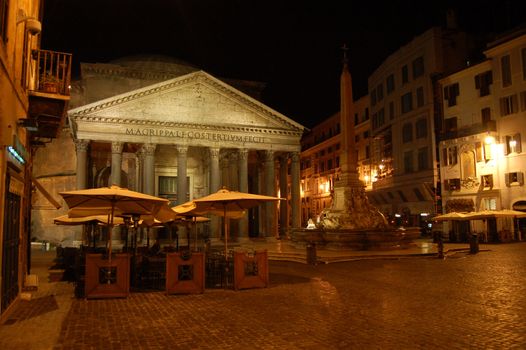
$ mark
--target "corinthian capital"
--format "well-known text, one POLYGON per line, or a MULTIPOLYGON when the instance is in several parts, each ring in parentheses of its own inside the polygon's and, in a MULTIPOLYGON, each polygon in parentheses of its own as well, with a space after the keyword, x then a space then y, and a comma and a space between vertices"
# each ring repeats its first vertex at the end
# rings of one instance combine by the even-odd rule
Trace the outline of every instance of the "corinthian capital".
POLYGON ((75 145, 76 152, 86 152, 89 145, 89 140, 83 140, 79 139, 74 141, 75 145))
POLYGON ((146 143, 142 145, 143 154, 146 156, 150 156, 154 155, 156 148, 156 144, 146 143))
POLYGON ((188 151, 188 146, 184 145, 177 145, 177 151, 178 155, 182 156, 186 156, 188 151))
POLYGON ((212 147, 210 148, 209 149, 210 153, 210 157, 213 158, 219 158, 220 150, 220 148, 216 147, 212 147))
POLYGON ((122 153, 123 147, 123 143, 121 142, 113 142, 112 141, 111 146, 112 153, 122 153))

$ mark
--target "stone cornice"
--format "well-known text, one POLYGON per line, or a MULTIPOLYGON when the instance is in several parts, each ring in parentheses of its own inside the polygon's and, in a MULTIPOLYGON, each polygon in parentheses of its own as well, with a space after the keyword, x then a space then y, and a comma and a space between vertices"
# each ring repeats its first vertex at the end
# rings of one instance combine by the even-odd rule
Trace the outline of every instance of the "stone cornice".
POLYGON ((157 128, 162 127, 188 129, 196 130, 236 132, 247 133, 255 133, 274 136, 288 136, 301 137, 302 131, 253 127, 239 126, 210 125, 162 121, 156 121, 118 118, 113 117, 109 118, 105 117, 74 114, 70 118, 77 123, 81 122, 86 123, 109 124, 118 124, 132 128, 133 127, 139 127, 143 128, 148 127, 152 127, 157 128))
POLYGON ((134 100, 162 92, 173 88, 191 83, 199 82, 218 90, 221 94, 239 102, 243 105, 257 113, 264 115, 302 133, 304 128, 301 125, 291 121, 287 117, 279 115, 256 100, 243 93, 238 91, 203 71, 193 73, 144 88, 110 98, 81 107, 69 111, 70 116, 78 116, 87 115, 134 100))

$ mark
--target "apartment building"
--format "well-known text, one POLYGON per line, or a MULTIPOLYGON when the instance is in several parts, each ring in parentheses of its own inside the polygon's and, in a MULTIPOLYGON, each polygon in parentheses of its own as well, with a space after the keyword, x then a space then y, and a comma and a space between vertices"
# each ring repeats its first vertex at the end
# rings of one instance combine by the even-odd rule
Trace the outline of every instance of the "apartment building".
POLYGON ((465 66, 468 49, 468 42, 466 34, 455 29, 433 27, 415 38, 392 54, 378 67, 368 79, 371 120, 371 176, 372 186, 368 194, 371 203, 377 207, 389 218, 403 225, 416 226, 423 225, 427 217, 437 212, 437 197, 439 193, 439 181, 438 158, 436 150, 436 136, 441 127, 440 96, 437 83, 438 77, 445 73, 455 71, 465 66))
MULTIPOLYGON (((445 77, 439 81, 443 95, 442 100, 444 115, 444 131, 439 143, 441 157, 442 201, 444 212, 465 212, 507 209, 526 211, 526 191, 524 187, 524 174, 526 167, 526 155, 523 151, 523 144, 526 132, 526 30, 522 29, 506 35, 488 44, 484 53, 487 60, 445 77)), ((516 220, 509 218, 444 223, 444 230, 452 240, 465 240, 468 232, 483 232, 482 240, 489 241, 521 240, 526 228, 526 219, 516 220)))
POLYGON ((39 36, 41 32, 41 0, 16 1, 0 0, 0 137, 2 148, 0 155, 0 213, 0 322, 5 319, 20 298, 20 294, 30 271, 30 218, 32 187, 40 188, 38 181, 31 176, 33 155, 50 139, 56 137, 57 130, 63 121, 69 93, 69 78, 71 62, 71 55, 41 50, 39 36))
MULTIPOLYGON (((340 146, 341 142, 340 123, 340 113, 338 112, 315 126, 302 137, 302 149, 300 157, 301 197, 301 226, 306 226, 309 219, 316 220, 322 210, 331 206, 334 187, 334 181, 338 178, 340 171, 340 146)), ((360 178, 366 186, 371 186, 371 172, 369 160, 370 147, 369 98, 364 96, 354 102, 354 120, 356 148, 358 156, 358 171, 360 178)))

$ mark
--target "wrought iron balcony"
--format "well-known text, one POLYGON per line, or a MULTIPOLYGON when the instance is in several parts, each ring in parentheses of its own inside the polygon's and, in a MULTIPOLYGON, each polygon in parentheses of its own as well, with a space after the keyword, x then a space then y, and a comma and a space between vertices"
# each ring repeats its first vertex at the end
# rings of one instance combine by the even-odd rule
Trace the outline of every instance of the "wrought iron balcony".
POLYGON ((71 70, 72 60, 72 54, 45 50, 34 50, 32 53, 32 57, 35 62, 36 80, 34 87, 33 92, 37 92, 51 94, 66 96, 70 95, 71 70))
POLYGON ((46 50, 33 50, 31 57, 32 59, 28 66, 30 81, 28 81, 29 103, 29 107, 28 120, 23 123, 33 126, 31 132, 33 139, 45 138, 48 139, 57 137, 63 123, 65 117, 70 96, 70 91, 72 56, 71 54, 46 50))
POLYGON ((479 134, 487 132, 496 131, 496 121, 490 120, 482 123, 473 124, 469 126, 451 130, 443 133, 441 139, 442 140, 448 140, 479 134))

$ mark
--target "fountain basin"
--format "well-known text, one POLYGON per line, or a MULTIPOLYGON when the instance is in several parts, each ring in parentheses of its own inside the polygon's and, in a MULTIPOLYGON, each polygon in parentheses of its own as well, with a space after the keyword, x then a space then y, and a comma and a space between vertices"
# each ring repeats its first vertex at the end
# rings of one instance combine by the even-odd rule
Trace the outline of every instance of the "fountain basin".
POLYGON ((335 229, 307 229, 301 228, 293 229, 291 233, 291 240, 295 246, 300 247, 314 243, 318 247, 331 250, 391 250, 409 248, 412 242, 420 236, 420 227, 388 227, 377 229, 347 229, 343 228, 335 229))

